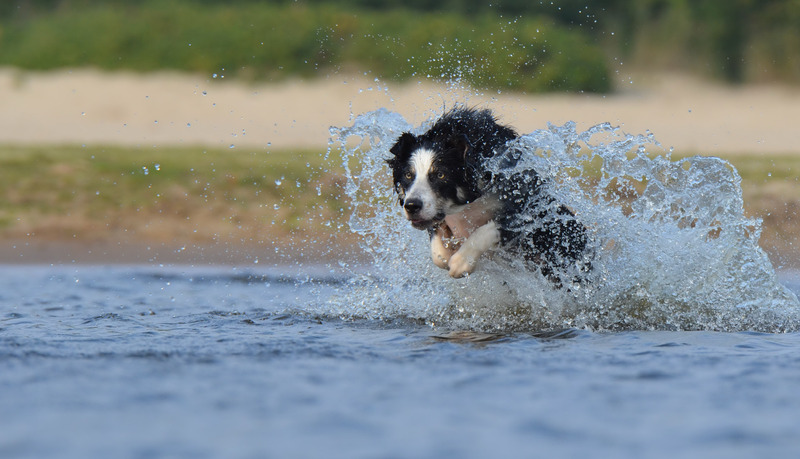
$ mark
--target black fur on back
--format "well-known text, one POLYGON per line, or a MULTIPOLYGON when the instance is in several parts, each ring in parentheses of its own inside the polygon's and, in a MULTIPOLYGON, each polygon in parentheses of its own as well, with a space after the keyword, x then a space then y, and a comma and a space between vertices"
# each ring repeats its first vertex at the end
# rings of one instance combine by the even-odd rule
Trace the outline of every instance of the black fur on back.
POLYGON ((512 169, 495 175, 489 191, 498 195, 503 208, 495 217, 501 236, 501 243, 512 252, 521 254, 525 259, 536 264, 544 275, 557 285, 562 285, 562 275, 567 274, 563 280, 576 281, 584 280, 582 275, 591 270, 589 240, 585 226, 577 220, 574 214, 565 206, 561 204, 546 191, 544 180, 533 170, 516 171, 512 169))

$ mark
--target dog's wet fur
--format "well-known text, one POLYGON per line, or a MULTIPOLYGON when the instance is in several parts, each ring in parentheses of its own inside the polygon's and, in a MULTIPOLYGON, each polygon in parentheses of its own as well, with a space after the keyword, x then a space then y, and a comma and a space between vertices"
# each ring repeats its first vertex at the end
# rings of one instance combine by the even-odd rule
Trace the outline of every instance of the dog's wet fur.
POLYGON ((444 114, 425 134, 403 133, 390 149, 392 156, 387 162, 392 170, 394 185, 406 217, 414 228, 427 231, 431 239, 431 255, 434 263, 456 278, 472 273, 484 253, 499 247, 510 256, 517 256, 533 264, 558 287, 567 279, 572 282, 590 269, 587 231, 571 211, 548 194, 544 182, 537 172, 531 169, 515 170, 520 152, 508 148, 508 144, 519 136, 512 128, 499 124, 491 111, 466 108, 456 108, 444 114), (499 170, 489 171, 488 161, 502 165, 499 170))

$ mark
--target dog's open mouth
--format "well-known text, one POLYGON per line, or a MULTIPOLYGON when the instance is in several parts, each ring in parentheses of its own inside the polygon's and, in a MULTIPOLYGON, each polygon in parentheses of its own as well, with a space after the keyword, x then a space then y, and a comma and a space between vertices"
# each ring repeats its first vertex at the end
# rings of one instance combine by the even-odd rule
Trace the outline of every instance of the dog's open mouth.
POLYGON ((412 219, 410 221, 413 228, 422 230, 434 227, 438 222, 433 220, 426 220, 412 219))
POLYGON ((434 228, 440 224, 444 221, 444 216, 438 216, 432 219, 421 219, 409 218, 410 223, 415 229, 424 230, 434 228))

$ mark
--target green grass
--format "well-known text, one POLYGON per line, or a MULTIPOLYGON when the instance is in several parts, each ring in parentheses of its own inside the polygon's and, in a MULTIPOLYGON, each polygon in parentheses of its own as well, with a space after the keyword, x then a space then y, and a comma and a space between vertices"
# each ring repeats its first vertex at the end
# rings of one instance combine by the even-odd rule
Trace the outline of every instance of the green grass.
POLYGON ((797 184, 800 176, 800 156, 792 155, 775 155, 771 156, 753 155, 735 155, 726 157, 727 160, 736 167, 743 179, 749 182, 758 183, 773 181, 789 181, 797 184))
POLYGON ((169 148, 135 149, 116 147, 21 147, 7 146, 0 149, 0 233, 10 238, 36 234, 58 239, 82 238, 92 240, 113 238, 124 232, 135 238, 171 241, 180 239, 200 241, 223 239, 255 239, 272 236, 281 237, 293 232, 338 226, 334 218, 345 204, 339 196, 339 180, 324 162, 324 151, 296 150, 275 151, 217 150, 194 148, 169 148))

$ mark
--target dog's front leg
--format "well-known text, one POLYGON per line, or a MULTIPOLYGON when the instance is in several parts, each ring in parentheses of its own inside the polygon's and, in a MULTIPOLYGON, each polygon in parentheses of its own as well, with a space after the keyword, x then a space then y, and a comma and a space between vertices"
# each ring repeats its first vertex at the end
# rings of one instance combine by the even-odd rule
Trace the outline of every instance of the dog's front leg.
POLYGON ((455 250, 447 246, 444 242, 445 239, 452 238, 452 231, 444 222, 435 229, 430 231, 431 241, 431 254, 432 260, 437 267, 444 269, 449 269, 449 261, 455 250))
POLYGON ((449 275, 454 278, 459 278, 473 272, 481 255, 487 251, 495 247, 500 241, 500 233, 494 221, 489 221, 488 223, 476 229, 463 244, 459 250, 449 258, 449 275))

